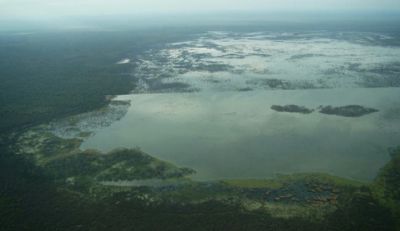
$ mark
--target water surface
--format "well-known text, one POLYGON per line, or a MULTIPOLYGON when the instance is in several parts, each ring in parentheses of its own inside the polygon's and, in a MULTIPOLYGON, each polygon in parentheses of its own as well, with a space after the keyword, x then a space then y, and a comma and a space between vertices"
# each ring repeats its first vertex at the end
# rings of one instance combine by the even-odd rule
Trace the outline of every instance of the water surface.
POLYGON ((226 178, 269 177, 279 173, 312 172, 323 172, 363 180, 371 180, 377 172, 389 159, 386 149, 391 146, 398 145, 400 138, 400 88, 346 88, 342 89, 286 90, 258 90, 242 92, 234 91, 215 92, 207 91, 192 93, 145 94, 124 95, 116 98, 123 100, 131 99, 131 106, 125 117, 109 126, 98 130, 82 144, 82 148, 94 148, 106 151, 119 147, 138 147, 154 156, 181 166, 190 167, 198 172, 193 178, 204 180, 226 178), (275 104, 295 104, 315 109, 320 105, 341 106, 355 104, 378 109, 379 112, 359 117, 353 118, 322 114, 316 111, 310 114, 302 114, 272 111, 270 107, 275 104))

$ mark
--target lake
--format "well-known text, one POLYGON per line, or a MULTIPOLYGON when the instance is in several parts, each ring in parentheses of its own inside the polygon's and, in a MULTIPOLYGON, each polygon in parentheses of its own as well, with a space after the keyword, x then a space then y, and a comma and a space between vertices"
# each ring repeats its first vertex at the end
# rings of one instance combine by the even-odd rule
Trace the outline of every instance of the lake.
POLYGON ((120 120, 107 127, 100 128, 82 144, 81 149, 94 148, 105 151, 120 147, 138 147, 151 155, 178 165, 195 169, 198 173, 192 177, 199 180, 211 180, 227 178, 263 178, 281 174, 303 172, 322 172, 367 181, 373 179, 377 172, 389 159, 387 148, 399 144, 400 136, 400 88, 338 88, 332 89, 282 90, 224 91, 206 91, 187 93, 134 94, 117 96, 116 100, 131 100, 131 105, 126 115, 120 120), (317 106, 344 106, 353 104, 379 109, 379 112, 357 117, 345 117, 318 113, 317 106), (270 107, 274 105, 294 104, 316 109, 312 114, 305 114, 273 111, 270 107))

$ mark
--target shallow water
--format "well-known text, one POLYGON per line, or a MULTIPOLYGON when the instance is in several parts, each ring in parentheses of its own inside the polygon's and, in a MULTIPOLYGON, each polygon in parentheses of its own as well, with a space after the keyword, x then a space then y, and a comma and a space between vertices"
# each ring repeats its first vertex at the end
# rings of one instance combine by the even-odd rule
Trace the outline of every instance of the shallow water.
POLYGON ((194 168, 198 173, 193 178, 204 180, 226 178, 269 177, 279 173, 310 172, 323 172, 363 180, 371 180, 377 172, 389 159, 386 149, 400 143, 400 95, 400 88, 349 88, 343 89, 293 90, 275 90, 269 91, 261 90, 242 92, 237 91, 157 94, 120 95, 116 100, 131 100, 131 106, 125 117, 109 126, 98 130, 81 145, 83 149, 94 148, 106 151, 119 147, 138 147, 154 156, 181 166, 194 168), (360 117, 352 118, 322 114, 317 111, 307 114, 277 112, 270 109, 272 104, 295 104, 315 109, 320 105, 342 106, 352 104, 379 109, 379 112, 360 117))
POLYGON ((189 40, 183 43, 168 43, 164 49, 149 52, 138 62, 134 72, 136 77, 140 79, 139 87, 135 92, 147 92, 174 91, 183 89, 173 89, 174 84, 179 83, 191 91, 203 90, 222 91, 244 89, 305 89, 328 88, 387 87, 400 87, 400 82, 398 78, 400 71, 400 46, 388 46, 391 40, 397 41, 398 37, 392 37, 386 34, 347 32, 349 33, 333 33, 325 31, 315 32, 285 33, 261 32, 257 34, 252 33, 210 32, 202 34, 196 39, 189 40), (170 89, 160 89, 160 84, 170 84, 170 89))

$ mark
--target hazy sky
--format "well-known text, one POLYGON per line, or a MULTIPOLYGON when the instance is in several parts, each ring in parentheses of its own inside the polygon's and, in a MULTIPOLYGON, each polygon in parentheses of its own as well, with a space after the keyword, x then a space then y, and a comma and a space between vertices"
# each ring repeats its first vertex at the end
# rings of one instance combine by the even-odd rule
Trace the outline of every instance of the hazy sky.
POLYGON ((0 17, 31 17, 74 15, 91 15, 114 14, 135 14, 154 13, 197 12, 233 11, 234 10, 249 11, 253 10, 262 11, 295 11, 310 10, 314 11, 327 10, 348 10, 369 11, 374 10, 378 11, 387 10, 400 10, 400 0, 0 0, 0 17))

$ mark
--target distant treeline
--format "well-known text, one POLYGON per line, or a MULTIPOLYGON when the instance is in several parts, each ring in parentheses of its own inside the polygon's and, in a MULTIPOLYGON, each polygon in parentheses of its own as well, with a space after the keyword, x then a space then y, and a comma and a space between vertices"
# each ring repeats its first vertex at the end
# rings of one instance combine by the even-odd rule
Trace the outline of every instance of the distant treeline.
POLYGON ((133 90, 135 85, 135 58, 143 52, 149 49, 156 49, 162 47, 165 43, 185 38, 182 31, 161 31, 156 32, 148 31, 100 32, 67 31, 53 32, 41 32, 25 35, 0 33, 0 133, 66 116, 96 109, 107 103, 105 96, 110 95, 126 94, 133 90), (133 63, 124 65, 116 65, 117 61, 127 57, 133 59, 133 63))

